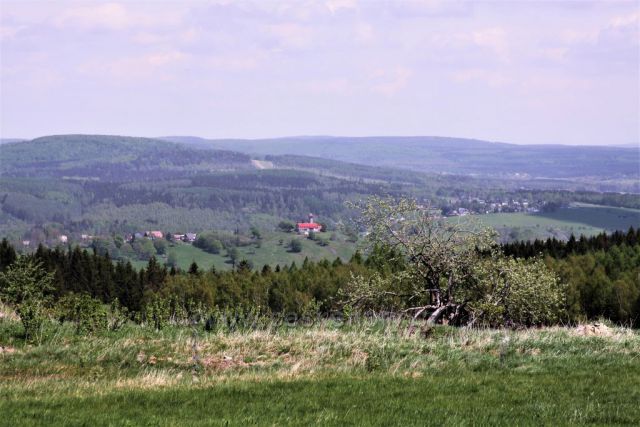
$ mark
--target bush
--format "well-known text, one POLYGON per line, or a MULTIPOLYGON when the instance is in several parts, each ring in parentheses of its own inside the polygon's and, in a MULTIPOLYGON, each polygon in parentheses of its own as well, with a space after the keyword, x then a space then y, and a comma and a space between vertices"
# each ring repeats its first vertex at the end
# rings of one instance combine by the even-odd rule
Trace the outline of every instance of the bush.
POLYGON ((153 325, 154 329, 159 330, 163 329, 168 323, 170 319, 170 309, 169 302, 165 299, 159 297, 155 297, 145 305, 144 318, 149 325, 153 325))
POLYGON ((144 238, 140 239, 136 239, 132 244, 132 247, 139 259, 144 260, 148 260, 156 254, 156 250, 151 240, 144 238))
POLYGON ((168 253, 168 255, 166 263, 167 266, 176 268, 177 266, 178 268, 178 259, 177 254, 173 251, 172 251, 168 253))
POLYGON ((282 221, 278 224, 278 228, 280 231, 287 232, 292 232, 295 228, 295 224, 289 221, 282 221))
POLYGON ((44 310, 49 301, 48 294, 52 289, 53 273, 47 273, 39 262, 35 262, 25 256, 21 256, 3 272, 0 273, 0 298, 14 308, 19 316, 23 325, 26 339, 33 340, 38 338, 45 319, 44 310))
POLYGON ((292 239, 289 245, 290 249, 290 251, 294 253, 298 253, 302 251, 302 243, 297 239, 292 239))
POLYGON ((491 326, 505 326, 512 327, 546 325, 555 323, 562 315, 565 295, 564 288, 553 272, 546 267, 542 260, 530 261, 505 257, 493 257, 480 264, 476 269, 478 284, 479 298, 470 304, 472 317, 481 323, 491 326))
POLYGON ((101 302, 86 294, 69 294, 62 298, 57 304, 58 318, 61 321, 69 321, 74 323, 76 327, 76 333, 81 334, 91 334, 102 331, 107 330, 109 324, 107 311, 101 302))
POLYGON ((207 252, 214 254, 219 254, 223 248, 223 245, 216 234, 210 232, 200 233, 193 245, 207 252))
POLYGON ((34 299, 30 299, 23 302, 17 309, 17 314, 19 315, 24 328, 25 336, 26 340, 38 340, 39 337, 42 330, 42 326, 45 320, 45 316, 43 315, 42 302, 34 299))
POLYGON ((168 244, 166 240, 162 239, 157 239, 153 241, 153 245, 158 255, 165 255, 167 250, 168 244))

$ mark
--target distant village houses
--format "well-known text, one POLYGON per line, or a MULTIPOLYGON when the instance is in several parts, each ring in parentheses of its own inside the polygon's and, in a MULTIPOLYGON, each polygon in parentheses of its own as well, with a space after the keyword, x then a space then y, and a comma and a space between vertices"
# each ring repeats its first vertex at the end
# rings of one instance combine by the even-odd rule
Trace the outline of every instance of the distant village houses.
POLYGON ((164 239, 165 237, 175 242, 183 242, 192 243, 196 241, 197 235, 196 233, 184 233, 186 234, 178 233, 168 233, 166 234, 161 231, 154 231, 137 232, 133 234, 127 234, 124 236, 126 241, 131 242, 131 241, 144 238, 152 240, 164 239))
POLYGON ((148 231, 145 233, 146 237, 153 239, 160 239, 164 238, 164 233, 163 235, 162 231, 148 231))
POLYGON ((181 242, 179 241, 191 243, 195 242, 197 235, 196 233, 186 233, 184 234, 178 233, 171 235, 171 239, 176 242, 181 242))

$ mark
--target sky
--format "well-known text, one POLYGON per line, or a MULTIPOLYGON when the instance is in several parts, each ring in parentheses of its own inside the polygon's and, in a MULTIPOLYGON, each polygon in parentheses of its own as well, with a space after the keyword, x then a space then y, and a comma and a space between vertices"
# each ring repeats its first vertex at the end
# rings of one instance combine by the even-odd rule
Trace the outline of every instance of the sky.
POLYGON ((429 135, 473 138, 514 143, 616 145, 640 142, 640 2, 616 1, 495 1, 491 2, 347 0, 170 1, 0 1, 0 138, 30 138, 50 134, 83 133, 143 136, 190 135, 212 138, 254 138, 301 135, 375 136, 380 135, 429 135))

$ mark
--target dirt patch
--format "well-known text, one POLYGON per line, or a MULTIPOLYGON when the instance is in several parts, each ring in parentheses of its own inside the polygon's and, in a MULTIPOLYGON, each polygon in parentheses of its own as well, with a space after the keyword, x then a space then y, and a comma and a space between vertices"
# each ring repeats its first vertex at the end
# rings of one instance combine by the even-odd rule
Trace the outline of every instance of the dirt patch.
POLYGON ((2 304, 0 304, 0 320, 14 321, 16 322, 20 320, 20 317, 12 310, 8 307, 2 304))
POLYGON ((350 361, 353 366, 365 366, 369 355, 368 353, 357 348, 352 350, 352 355, 351 353, 350 361))
POLYGON ((10 346, 4 347, 6 346, 0 346, 0 354, 4 354, 3 355, 7 354, 11 354, 16 352, 16 349, 13 347, 8 347, 10 346))
POLYGON ((201 360, 201 364, 208 370, 219 371, 223 371, 250 366, 250 364, 245 362, 241 360, 226 356, 222 357, 217 356, 213 357, 206 357, 201 360))
POLYGON ((584 336, 602 336, 607 337, 613 335, 613 331, 605 325, 600 323, 594 323, 592 324, 584 325, 580 325, 576 327, 575 332, 577 335, 584 336))
POLYGON ((269 169, 273 169, 274 167, 273 162, 269 161, 260 160, 256 160, 252 159, 251 162, 255 168, 260 170, 269 169))

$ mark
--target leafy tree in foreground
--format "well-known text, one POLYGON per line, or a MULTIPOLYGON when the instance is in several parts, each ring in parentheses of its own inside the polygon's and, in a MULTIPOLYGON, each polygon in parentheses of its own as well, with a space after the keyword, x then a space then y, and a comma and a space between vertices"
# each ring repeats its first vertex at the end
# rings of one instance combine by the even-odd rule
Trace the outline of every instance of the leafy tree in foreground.
POLYGON ((474 323, 478 320, 493 324, 514 325, 547 323, 553 320, 560 310, 561 296, 557 280, 540 261, 530 264, 504 257, 495 244, 495 231, 480 227, 467 219, 455 223, 434 215, 430 209, 417 206, 415 201, 403 199, 398 201, 373 197, 362 207, 362 227, 368 231, 368 238, 373 247, 387 247, 391 257, 401 257, 398 261, 390 258, 389 263, 404 263, 406 268, 395 273, 376 273, 368 277, 356 276, 345 290, 346 303, 355 308, 392 310, 412 314, 414 319, 426 316, 428 324, 442 323, 461 324, 474 323))
POLYGON ((0 273, 0 298, 15 308, 24 326, 26 339, 35 339, 44 321, 44 310, 47 300, 47 295, 52 289, 54 274, 46 271, 39 262, 35 262, 25 256, 21 256, 3 272, 0 273))

